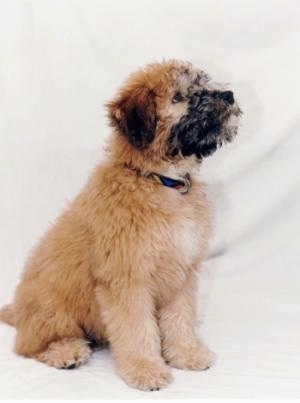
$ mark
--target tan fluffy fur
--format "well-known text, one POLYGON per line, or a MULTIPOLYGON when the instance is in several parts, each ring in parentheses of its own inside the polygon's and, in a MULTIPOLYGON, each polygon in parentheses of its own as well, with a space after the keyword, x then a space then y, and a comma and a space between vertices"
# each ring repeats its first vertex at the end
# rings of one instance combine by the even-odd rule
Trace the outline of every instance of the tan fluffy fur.
POLYGON ((193 161, 185 161, 184 170, 189 166, 192 177, 192 190, 185 195, 150 180, 143 174, 152 171, 166 173, 171 168, 180 173, 181 161, 170 162, 165 157, 170 125, 177 121, 186 109, 184 104, 172 106, 169 99, 176 86, 187 84, 176 81, 176 75, 183 69, 193 70, 189 64, 173 61, 149 66, 130 77, 114 100, 108 104, 109 116, 114 122, 107 160, 98 166, 82 191, 40 241, 28 260, 13 303, 1 311, 1 319, 17 327, 15 349, 16 353, 37 359, 50 365, 61 368, 78 366, 89 358, 91 352, 86 339, 108 340, 120 375, 131 386, 146 390, 162 388, 172 380, 168 364, 177 368, 192 369, 204 369, 211 366, 214 356, 195 335, 196 316, 197 269, 204 259, 211 230, 211 217, 209 205, 204 194, 203 186, 192 173, 193 161), (160 118, 151 148, 137 149, 131 145, 115 123, 126 118, 126 111, 131 102, 148 103, 150 91, 156 94, 155 111, 160 118))

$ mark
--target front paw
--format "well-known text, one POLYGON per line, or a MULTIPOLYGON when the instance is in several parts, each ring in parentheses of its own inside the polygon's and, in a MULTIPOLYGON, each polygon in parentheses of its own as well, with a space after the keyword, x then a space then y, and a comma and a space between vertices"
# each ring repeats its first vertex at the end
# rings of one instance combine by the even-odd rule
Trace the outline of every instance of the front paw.
POLYGON ((214 363, 216 359, 216 355, 209 349, 204 345, 200 341, 189 343, 190 342, 181 343, 176 344, 178 345, 169 346, 164 348, 164 357, 166 361, 169 365, 180 369, 195 370, 205 370, 211 367, 214 363))
POLYGON ((169 369, 164 362, 157 361, 151 361, 145 358, 141 357, 142 358, 129 359, 126 364, 119 367, 119 371, 121 376, 128 385, 132 387, 147 391, 151 391, 158 390, 162 388, 167 386, 172 380, 172 376, 169 369))

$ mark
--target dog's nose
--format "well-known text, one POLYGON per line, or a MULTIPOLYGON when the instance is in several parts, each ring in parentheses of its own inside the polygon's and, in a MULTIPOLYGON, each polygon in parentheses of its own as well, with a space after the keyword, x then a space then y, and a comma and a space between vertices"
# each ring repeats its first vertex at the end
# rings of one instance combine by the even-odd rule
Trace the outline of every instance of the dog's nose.
POLYGON ((232 91, 224 91, 219 94, 219 98, 228 103, 232 105, 234 102, 234 96, 232 91))

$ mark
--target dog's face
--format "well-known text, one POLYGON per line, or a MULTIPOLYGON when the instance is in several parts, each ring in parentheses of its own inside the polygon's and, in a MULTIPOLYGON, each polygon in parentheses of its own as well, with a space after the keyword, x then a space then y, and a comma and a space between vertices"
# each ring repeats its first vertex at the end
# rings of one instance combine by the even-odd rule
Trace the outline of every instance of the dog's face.
POLYGON ((234 98, 233 92, 223 89, 217 89, 211 82, 207 74, 200 70, 196 69, 189 63, 173 60, 159 64, 152 64, 132 75, 120 92, 116 99, 108 104, 111 122, 121 135, 125 136, 132 147, 145 153, 162 159, 177 160, 193 155, 199 160, 211 154, 224 143, 231 141, 237 133, 238 123, 238 117, 241 112, 234 98))

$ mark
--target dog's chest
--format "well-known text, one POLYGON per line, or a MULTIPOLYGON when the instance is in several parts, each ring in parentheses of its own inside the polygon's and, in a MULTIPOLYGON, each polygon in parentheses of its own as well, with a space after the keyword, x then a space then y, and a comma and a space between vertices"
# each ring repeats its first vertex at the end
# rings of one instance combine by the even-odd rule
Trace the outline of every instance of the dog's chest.
POLYGON ((199 253, 199 249, 201 246, 202 235, 201 227, 195 218, 190 217, 186 217, 182 215, 176 219, 174 227, 171 229, 172 233, 172 241, 169 248, 174 249, 173 254, 176 250, 176 255, 178 254, 179 260, 184 264, 189 265, 193 263, 199 253))
POLYGON ((199 206, 198 199, 194 204, 190 199, 186 198, 176 211, 172 212, 172 219, 167 222, 161 223, 161 229, 158 233, 159 237, 157 245, 160 252, 157 263, 157 269, 154 278, 154 287, 158 292, 157 296, 160 301, 165 301, 169 299, 182 288, 191 272, 197 269, 201 262, 206 248, 208 234, 207 217, 205 206, 202 202, 199 206))

